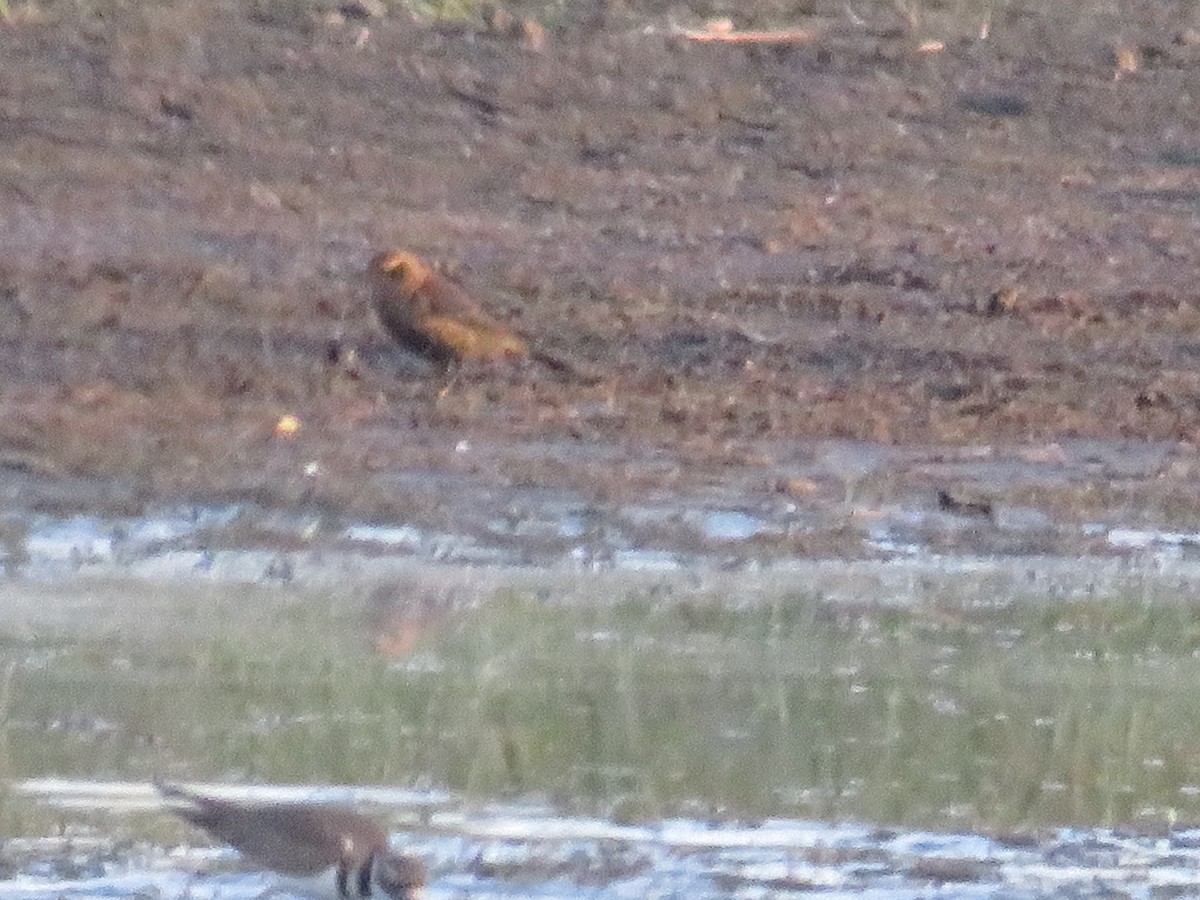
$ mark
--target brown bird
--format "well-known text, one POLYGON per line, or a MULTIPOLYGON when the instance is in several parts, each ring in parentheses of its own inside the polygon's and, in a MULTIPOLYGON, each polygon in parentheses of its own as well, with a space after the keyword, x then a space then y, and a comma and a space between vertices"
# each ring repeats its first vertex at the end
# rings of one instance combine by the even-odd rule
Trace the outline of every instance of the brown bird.
POLYGON ((427 880, 425 868, 419 860, 390 850, 386 832, 376 823, 348 808, 306 803, 244 803, 200 795, 174 785, 160 783, 155 786, 179 816, 229 844, 256 863, 277 873, 283 887, 309 896, 339 900, 372 897, 372 888, 378 888, 392 900, 414 900, 427 880))
POLYGON ((491 316, 460 286, 434 269, 413 253, 405 251, 376 253, 371 262, 372 302, 383 326, 397 342, 408 349, 441 363, 479 361, 483 362, 530 358, 558 372, 587 380, 572 364, 558 357, 530 347, 526 340, 491 316))

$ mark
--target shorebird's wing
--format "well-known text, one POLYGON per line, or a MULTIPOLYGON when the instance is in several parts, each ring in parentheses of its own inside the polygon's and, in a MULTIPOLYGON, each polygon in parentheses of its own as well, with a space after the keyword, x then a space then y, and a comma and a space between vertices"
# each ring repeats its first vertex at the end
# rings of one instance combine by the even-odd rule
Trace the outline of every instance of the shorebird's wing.
POLYGON ((387 846, 386 833, 376 824, 350 810, 307 804, 247 804, 194 794, 177 787, 159 785, 160 792, 173 803, 173 810, 187 821, 201 828, 214 837, 229 844, 262 866, 292 875, 309 876, 343 862, 351 866, 359 866, 380 846, 387 846))
POLYGON ((527 352, 526 344, 521 338, 486 317, 477 317, 473 319, 465 319, 453 316, 431 315, 424 318, 421 323, 423 330, 427 332, 433 342, 452 349, 453 355, 462 359, 485 358, 500 358, 506 355, 523 357, 527 352))

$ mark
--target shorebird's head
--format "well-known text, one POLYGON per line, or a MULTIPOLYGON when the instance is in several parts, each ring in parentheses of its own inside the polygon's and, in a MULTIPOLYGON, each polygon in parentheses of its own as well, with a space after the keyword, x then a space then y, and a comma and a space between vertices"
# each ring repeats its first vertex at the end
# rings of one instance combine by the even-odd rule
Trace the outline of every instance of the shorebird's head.
POLYGON ((421 288, 431 276, 431 268, 415 254, 407 251, 388 251, 377 254, 372 260, 371 271, 373 277, 386 283, 396 285, 410 293, 421 288))
POLYGON ((426 883, 427 874, 423 863, 418 859, 392 851, 379 854, 376 860, 375 869, 375 880, 391 900, 417 900, 421 894, 421 890, 426 883))

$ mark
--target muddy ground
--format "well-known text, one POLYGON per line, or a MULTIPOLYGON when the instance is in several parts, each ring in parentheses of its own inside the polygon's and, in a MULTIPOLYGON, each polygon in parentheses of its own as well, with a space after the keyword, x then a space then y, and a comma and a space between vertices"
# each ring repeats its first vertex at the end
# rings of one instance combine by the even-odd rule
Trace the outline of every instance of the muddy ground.
POLYGON ((818 513, 899 502, 945 515, 986 518, 995 504, 1031 505, 1056 520, 1192 522, 1200 515, 1200 281, 1200 11, 1154 0, 1068 9, 1032 2, 936 5, 823 2, 764 7, 774 23, 810 29, 812 40, 783 46, 698 43, 674 33, 678 8, 578 4, 538 24, 418 21, 394 6, 381 18, 305 2, 61 3, 19 6, 0 32, 0 478, 6 504, 136 510, 151 502, 239 500, 382 521, 446 522, 456 508, 500 494, 512 516, 550 496, 600 508, 660 498, 777 508, 826 524, 788 533, 786 553, 845 553, 853 519, 818 513), (368 309, 363 270, 374 250, 406 247, 434 259, 534 342, 602 376, 596 384, 575 383, 537 366, 440 371, 390 345, 368 309), (275 430, 283 415, 299 417, 294 435, 275 430))

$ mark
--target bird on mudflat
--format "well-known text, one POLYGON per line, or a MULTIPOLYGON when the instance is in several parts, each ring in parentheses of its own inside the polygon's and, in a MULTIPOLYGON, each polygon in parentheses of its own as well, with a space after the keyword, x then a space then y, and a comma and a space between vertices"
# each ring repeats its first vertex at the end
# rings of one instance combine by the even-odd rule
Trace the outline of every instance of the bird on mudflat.
POLYGON ((253 862, 273 872, 284 889, 324 900, 353 900, 375 896, 375 888, 392 900, 416 900, 427 880, 425 867, 419 859, 391 850, 385 830, 370 819, 348 808, 314 803, 263 803, 241 802, 199 794, 172 784, 156 783, 156 787, 178 816, 234 847, 253 862))
POLYGON ((493 362, 526 358, 534 360, 559 373, 586 381, 598 380, 581 372, 570 362, 531 346, 526 339, 487 313, 481 304, 456 283, 413 253, 405 250, 376 253, 370 265, 373 305, 383 327, 396 342, 411 351, 440 363, 461 362, 493 362))

